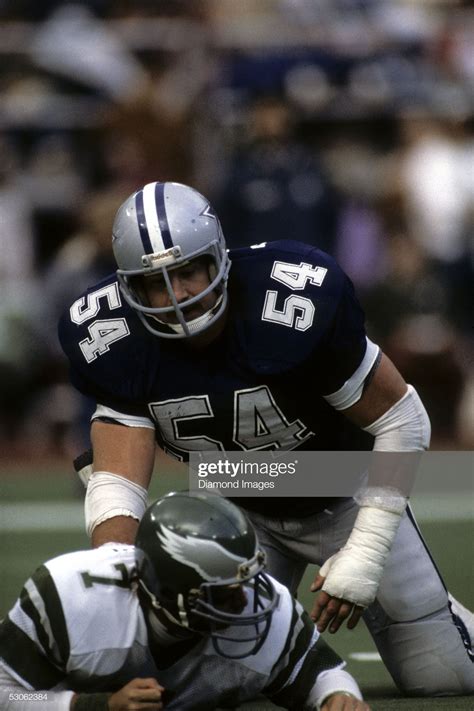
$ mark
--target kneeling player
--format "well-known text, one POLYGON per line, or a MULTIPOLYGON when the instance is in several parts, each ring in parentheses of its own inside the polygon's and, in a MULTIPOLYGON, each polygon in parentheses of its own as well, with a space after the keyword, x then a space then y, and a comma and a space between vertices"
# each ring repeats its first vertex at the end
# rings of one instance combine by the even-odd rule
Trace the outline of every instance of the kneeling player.
POLYGON ((20 597, 0 628, 0 707, 6 711, 30 710, 33 697, 41 695, 42 711, 123 711, 129 709, 206 710, 236 706, 261 694, 287 709, 321 709, 325 711, 368 711, 355 681, 344 669, 344 662, 321 638, 312 621, 284 587, 264 572, 265 556, 258 544, 254 530, 242 512, 228 500, 206 493, 176 493, 162 498, 149 508, 141 521, 135 546, 109 543, 99 548, 60 556, 42 565, 26 583, 20 597))

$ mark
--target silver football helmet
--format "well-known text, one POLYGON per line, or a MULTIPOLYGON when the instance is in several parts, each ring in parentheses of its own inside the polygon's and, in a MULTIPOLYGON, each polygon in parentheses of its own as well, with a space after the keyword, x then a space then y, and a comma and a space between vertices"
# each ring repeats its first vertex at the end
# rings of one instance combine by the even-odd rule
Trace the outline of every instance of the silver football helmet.
POLYGON ((148 184, 130 196, 117 211, 113 227, 113 249, 118 268, 117 275, 122 294, 131 307, 135 310, 146 328, 155 335, 170 339, 186 338, 200 333, 210 327, 223 313, 227 304, 227 290, 226 286, 230 265, 223 233, 217 216, 207 199, 191 187, 171 182, 156 182, 148 184), (169 275, 170 271, 200 257, 209 257, 209 285, 199 294, 179 303, 174 293, 169 275), (160 308, 153 307, 148 304, 138 278, 161 273, 172 305, 160 308), (213 308, 193 320, 187 321, 183 312, 212 291, 219 297, 213 308), (159 319, 166 314, 173 314, 179 323, 169 324, 159 319))

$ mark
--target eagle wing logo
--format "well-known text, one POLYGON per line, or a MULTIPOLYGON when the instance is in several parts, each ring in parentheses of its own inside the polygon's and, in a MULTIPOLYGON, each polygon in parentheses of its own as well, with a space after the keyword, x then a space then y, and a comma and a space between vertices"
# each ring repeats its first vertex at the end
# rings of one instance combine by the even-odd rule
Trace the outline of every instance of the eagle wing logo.
POLYGON ((196 570, 203 579, 210 582, 217 581, 222 578, 233 577, 237 576, 237 569, 240 564, 245 563, 246 559, 231 553, 216 541, 200 538, 196 536, 183 536, 160 524, 161 532, 156 531, 157 536, 166 552, 175 560, 196 570))

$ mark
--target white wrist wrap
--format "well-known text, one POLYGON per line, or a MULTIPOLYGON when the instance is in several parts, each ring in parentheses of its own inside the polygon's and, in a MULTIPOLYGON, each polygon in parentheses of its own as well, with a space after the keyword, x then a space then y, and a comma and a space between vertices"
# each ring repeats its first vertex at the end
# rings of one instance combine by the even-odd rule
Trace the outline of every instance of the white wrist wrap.
POLYGON ((401 516, 406 508, 407 502, 407 498, 397 489, 393 487, 375 486, 368 486, 360 490, 354 498, 360 507, 370 507, 385 511, 391 512, 401 516))
POLYGON ((344 547, 324 563, 319 573, 326 578, 322 590, 332 596, 342 598, 365 608, 374 601, 388 556, 401 520, 401 516, 405 508, 406 498, 399 496, 398 510, 390 510, 364 505, 360 508, 352 531, 344 547))
MULTIPOLYGON (((406 506, 407 498, 396 488, 388 486, 369 486, 355 497, 360 507, 353 529, 344 547, 324 563, 319 573, 326 578, 322 590, 333 597, 342 598, 365 608, 374 601, 383 573, 384 567, 406 506)), ((395 453, 420 451, 428 448, 430 436, 430 423, 425 409, 414 388, 409 384, 407 391, 401 399, 373 423, 364 429, 375 436, 374 451, 395 453)))
POLYGON ((423 451, 429 447, 431 430, 429 418, 421 400, 413 386, 409 385, 407 391, 402 398, 372 424, 362 429, 373 435, 375 439, 373 451, 401 452, 423 451))
POLYGON ((341 668, 337 668, 324 671, 319 674, 308 701, 307 708, 315 708, 320 709, 328 697, 336 693, 348 694, 362 701, 362 694, 356 682, 352 676, 341 668))
POLYGON ((141 486, 119 475, 103 471, 99 471, 91 475, 88 482, 85 500, 85 515, 86 529, 89 537, 98 525, 108 519, 118 516, 132 517, 140 521, 146 508, 147 490, 141 486))

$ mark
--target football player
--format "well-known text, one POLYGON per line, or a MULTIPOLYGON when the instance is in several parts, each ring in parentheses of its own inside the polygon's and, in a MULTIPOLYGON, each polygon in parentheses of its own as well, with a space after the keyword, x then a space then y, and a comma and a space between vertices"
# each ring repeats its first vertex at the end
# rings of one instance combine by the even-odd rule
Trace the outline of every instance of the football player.
POLYGON ((194 711, 236 707, 262 693, 281 707, 298 710, 368 711, 355 681, 344 669, 344 662, 322 639, 308 616, 286 589, 264 572, 265 554, 260 548, 253 528, 240 509, 226 499, 208 493, 192 494, 181 492, 161 498, 146 511, 140 524, 135 546, 108 544, 96 549, 63 555, 42 565, 25 584, 19 599, 0 627, 0 706, 4 711, 29 709, 39 700, 43 711, 124 711, 134 709, 194 711))
MULTIPOLYGON (((166 453, 184 461, 192 450, 352 450, 373 448, 377 452, 422 452, 429 447, 430 423, 424 407, 413 386, 406 384, 397 369, 364 332, 364 317, 349 279, 331 257, 311 246, 294 241, 264 243, 228 253, 218 218, 206 198, 184 184, 150 182, 127 199, 117 212, 112 237, 118 271, 80 296, 60 321, 60 339, 71 364, 71 380, 80 391, 96 399, 97 407, 92 419, 93 473, 88 480, 85 509, 87 529, 95 546, 107 541, 132 542, 146 503, 147 490, 154 466, 156 441, 166 453)), ((472 617, 450 598, 407 505, 407 490, 378 469, 359 498, 292 498, 290 511, 287 499, 262 496, 238 500, 255 525, 268 557, 269 572, 295 592, 308 562, 323 565, 311 588, 318 592, 312 613, 320 631, 335 632, 346 619, 351 629, 363 616, 384 661, 400 691, 415 695, 462 694, 474 692, 474 665, 467 625, 472 617)))

